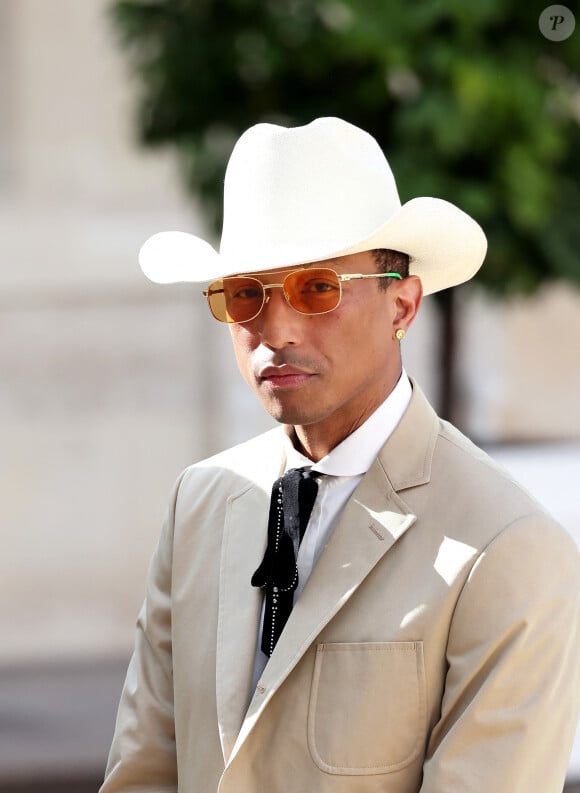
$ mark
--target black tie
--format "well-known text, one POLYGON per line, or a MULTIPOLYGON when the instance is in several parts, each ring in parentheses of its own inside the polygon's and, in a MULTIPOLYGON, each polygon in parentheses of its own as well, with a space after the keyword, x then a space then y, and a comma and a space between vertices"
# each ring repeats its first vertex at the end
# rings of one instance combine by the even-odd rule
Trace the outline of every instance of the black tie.
POLYGON ((307 526, 317 494, 318 486, 315 476, 321 476, 315 471, 310 471, 301 468, 289 470, 274 483, 271 496, 268 527, 268 542, 263 560, 251 579, 252 586, 264 588, 265 592, 265 607, 261 646, 262 651, 269 657, 273 650, 292 610, 295 591, 298 585, 298 571, 296 561, 299 545, 307 526))

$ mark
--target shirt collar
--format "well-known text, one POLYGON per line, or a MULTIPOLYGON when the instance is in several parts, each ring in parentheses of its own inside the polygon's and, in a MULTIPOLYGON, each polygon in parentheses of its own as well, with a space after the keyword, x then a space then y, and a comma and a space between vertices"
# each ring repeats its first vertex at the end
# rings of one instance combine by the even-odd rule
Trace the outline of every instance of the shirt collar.
MULTIPOLYGON (((354 476, 366 473, 382 447, 390 436, 402 417, 411 399, 412 389, 408 376, 404 370, 393 390, 386 399, 369 417, 365 422, 314 465, 317 472, 336 476, 354 476)), ((285 432, 283 436, 286 455, 286 469, 304 467, 311 468, 314 462, 294 448, 290 437, 285 432)))

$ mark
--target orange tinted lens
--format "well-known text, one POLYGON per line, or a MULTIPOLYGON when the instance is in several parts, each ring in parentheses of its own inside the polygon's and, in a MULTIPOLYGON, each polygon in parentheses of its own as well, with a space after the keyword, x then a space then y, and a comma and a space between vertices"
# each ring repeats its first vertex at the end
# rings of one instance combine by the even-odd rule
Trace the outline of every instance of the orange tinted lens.
POLYGON ((339 305, 341 294, 341 285, 335 272, 327 268, 307 268, 307 269, 295 271, 286 277, 284 284, 284 289, 288 302, 295 310, 305 314, 319 314, 331 311, 339 305))
POLYGON ((208 302, 213 316, 220 321, 229 323, 244 322, 254 318, 261 310, 264 300, 264 292, 262 284, 259 280, 249 277, 227 277, 213 282, 208 289, 208 302))

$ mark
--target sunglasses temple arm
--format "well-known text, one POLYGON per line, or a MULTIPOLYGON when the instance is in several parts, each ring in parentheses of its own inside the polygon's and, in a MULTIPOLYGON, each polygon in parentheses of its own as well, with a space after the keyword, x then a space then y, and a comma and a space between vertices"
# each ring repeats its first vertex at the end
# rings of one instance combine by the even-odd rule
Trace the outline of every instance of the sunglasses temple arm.
POLYGON ((391 277, 402 281, 402 276, 398 273, 386 272, 388 273, 364 274, 338 274, 339 280, 344 281, 357 280, 370 278, 391 277))

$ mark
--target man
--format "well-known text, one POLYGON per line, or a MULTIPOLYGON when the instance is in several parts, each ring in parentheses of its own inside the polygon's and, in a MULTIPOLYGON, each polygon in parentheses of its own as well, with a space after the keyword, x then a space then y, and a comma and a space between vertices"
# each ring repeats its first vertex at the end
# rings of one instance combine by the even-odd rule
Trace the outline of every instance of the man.
POLYGON ((402 369, 400 343, 418 311, 423 295, 466 281, 479 269, 486 251, 485 236, 475 221, 449 202, 419 197, 401 207, 391 170, 373 137, 343 121, 327 117, 291 130, 263 123, 248 130, 235 145, 226 173, 223 235, 219 254, 201 240, 178 233, 157 234, 141 249, 141 266, 152 281, 211 281, 206 293, 213 317, 229 325, 240 370, 266 409, 282 427, 188 468, 176 485, 151 570, 102 793, 178 790, 182 793, 552 793, 561 792, 579 705, 579 563, 574 543, 513 480, 453 427, 437 418, 418 387, 402 369))

